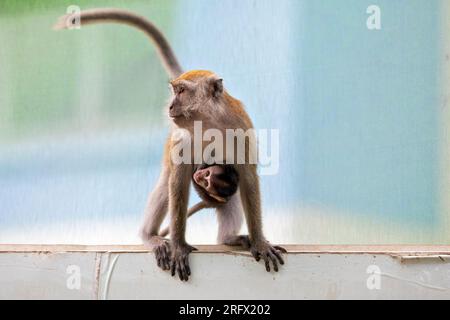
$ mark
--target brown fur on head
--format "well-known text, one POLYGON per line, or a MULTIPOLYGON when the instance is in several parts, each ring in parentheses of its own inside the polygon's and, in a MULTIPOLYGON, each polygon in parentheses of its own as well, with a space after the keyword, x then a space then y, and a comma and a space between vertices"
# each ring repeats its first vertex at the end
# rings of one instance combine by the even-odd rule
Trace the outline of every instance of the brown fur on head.
POLYGON ((208 116, 214 117, 224 113, 224 92, 222 79, 217 76, 213 72, 201 70, 193 70, 185 73, 170 82, 173 95, 169 105, 169 116, 176 124, 180 124, 185 120, 194 120, 208 116))

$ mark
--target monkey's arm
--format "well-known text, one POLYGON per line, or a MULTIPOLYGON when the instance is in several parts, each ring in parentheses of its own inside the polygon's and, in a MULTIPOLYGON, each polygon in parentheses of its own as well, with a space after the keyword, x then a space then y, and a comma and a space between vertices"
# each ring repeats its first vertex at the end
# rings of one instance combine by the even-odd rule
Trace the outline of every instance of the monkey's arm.
POLYGON ((249 233, 250 247, 250 251, 258 262, 262 257, 265 263, 266 270, 270 273, 270 262, 272 262, 274 271, 278 272, 278 263, 284 264, 284 261, 280 253, 287 251, 283 248, 278 246, 272 246, 265 238, 263 233, 259 182, 256 165, 249 164, 244 166, 245 171, 240 172, 241 183, 240 187, 241 193, 240 193, 245 215, 249 233))
POLYGON ((58 21, 54 26, 54 30, 67 29, 74 25, 76 20, 79 18, 82 25, 101 23, 117 23, 126 24, 139 29, 145 33, 155 44, 159 55, 171 79, 177 78, 182 73, 182 69, 170 45, 162 33, 152 22, 141 16, 125 10, 109 8, 104 8, 102 9, 96 9, 81 11, 78 17, 78 13, 68 14, 60 17, 58 21))
MULTIPOLYGON (((191 207, 188 211, 188 218, 190 217, 202 209, 210 208, 213 207, 204 201, 202 201, 191 207)), ((159 234, 159 236, 164 237, 166 237, 169 233, 169 227, 164 228, 159 234)))
POLYGON ((189 196, 190 182, 193 172, 193 166, 185 164, 176 165, 172 164, 171 173, 169 179, 169 201, 170 223, 171 245, 171 273, 173 277, 177 272, 180 280, 187 281, 191 273, 189 265, 189 254, 196 249, 188 244, 185 237, 186 229, 187 211, 189 196))
POLYGON ((262 229, 261 205, 260 198, 259 178, 257 174, 257 170, 256 165, 249 164, 241 167, 240 178, 241 178, 240 193, 249 233, 250 239, 253 242, 258 242, 265 241, 265 238, 262 229))

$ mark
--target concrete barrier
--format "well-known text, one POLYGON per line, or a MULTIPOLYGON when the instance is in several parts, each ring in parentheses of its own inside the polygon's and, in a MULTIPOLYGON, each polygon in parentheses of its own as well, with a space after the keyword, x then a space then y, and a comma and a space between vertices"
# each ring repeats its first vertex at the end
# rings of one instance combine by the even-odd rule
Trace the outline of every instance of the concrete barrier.
POLYGON ((285 246, 289 251, 286 257, 286 264, 279 273, 267 273, 262 263, 258 263, 246 252, 223 246, 197 246, 200 250, 192 254, 190 260, 193 274, 189 282, 183 283, 157 268, 153 255, 140 246, 68 246, 0 245, 0 299, 258 299, 423 299, 450 299, 450 246, 285 246))

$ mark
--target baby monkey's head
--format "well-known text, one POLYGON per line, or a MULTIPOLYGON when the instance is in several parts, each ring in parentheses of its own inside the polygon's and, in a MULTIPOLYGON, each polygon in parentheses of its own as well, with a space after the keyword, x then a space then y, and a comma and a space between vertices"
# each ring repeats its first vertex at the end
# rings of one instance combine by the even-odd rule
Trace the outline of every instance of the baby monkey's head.
POLYGON ((194 172, 193 179, 195 184, 203 189, 207 195, 219 202, 223 203, 227 202, 230 197, 235 194, 238 188, 239 180, 238 174, 234 167, 230 165, 221 165, 215 164, 213 165, 201 167, 194 172))

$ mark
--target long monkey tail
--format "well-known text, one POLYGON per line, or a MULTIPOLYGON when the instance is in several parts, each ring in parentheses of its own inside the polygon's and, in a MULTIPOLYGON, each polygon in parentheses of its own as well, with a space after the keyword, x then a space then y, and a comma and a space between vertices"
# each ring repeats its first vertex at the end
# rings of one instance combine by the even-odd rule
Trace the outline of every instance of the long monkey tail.
MULTIPOLYGON (((206 203, 205 201, 201 201, 192 207, 188 210, 188 218, 190 217, 199 211, 206 208, 210 208, 211 206, 206 203)), ((166 237, 169 233, 170 232, 169 227, 164 228, 159 234, 159 236, 164 237, 166 237)))
POLYGON ((134 13, 125 10, 109 8, 104 8, 100 9, 93 9, 65 15, 60 17, 54 26, 54 30, 69 29, 74 26, 77 20, 83 25, 102 23, 117 23, 126 24, 136 28, 142 31, 152 40, 156 47, 163 64, 171 79, 174 79, 183 73, 182 69, 170 45, 165 37, 159 29, 151 22, 145 18, 134 13))

